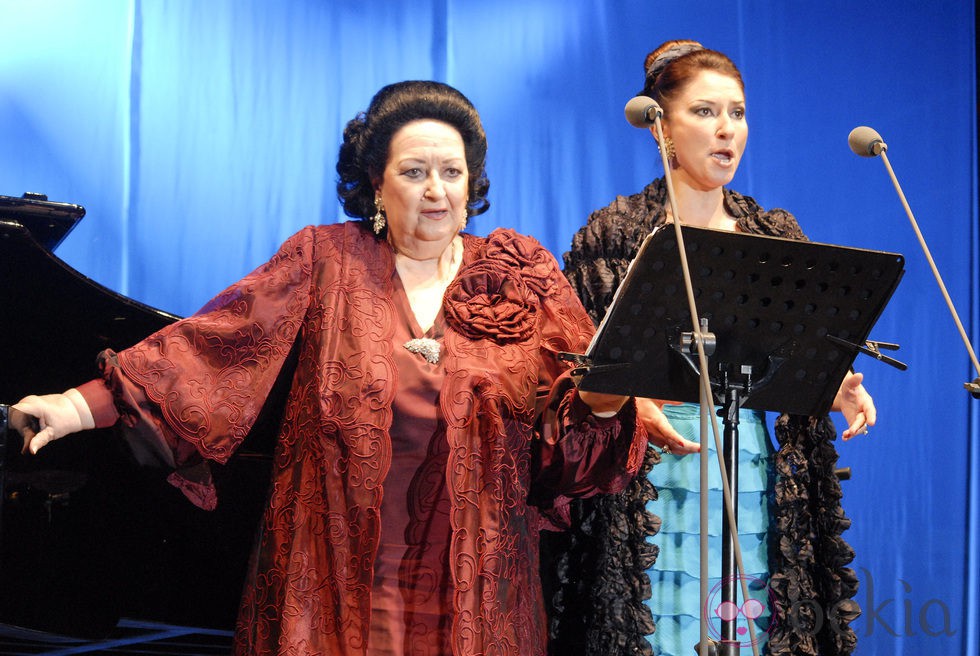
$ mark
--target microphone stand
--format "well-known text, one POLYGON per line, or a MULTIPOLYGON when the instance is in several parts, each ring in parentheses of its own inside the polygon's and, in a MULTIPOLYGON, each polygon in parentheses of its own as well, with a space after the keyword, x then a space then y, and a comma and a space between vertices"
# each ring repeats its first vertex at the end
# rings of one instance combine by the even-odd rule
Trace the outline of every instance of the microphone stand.
MULTIPOLYGON (((702 322, 698 314, 681 227, 681 220, 674 191, 670 164, 665 147, 661 146, 660 151, 671 210, 693 331, 692 336, 698 359, 701 414, 700 494, 700 639, 697 647, 699 656, 738 655, 739 644, 734 639, 735 621, 722 618, 721 645, 708 638, 706 611, 709 575, 708 570, 708 457, 705 436, 707 418, 711 417, 711 424, 721 478, 724 504, 723 561, 722 600, 735 603, 735 589, 730 563, 735 560, 744 600, 749 600, 749 594, 738 535, 731 482, 737 469, 737 427, 732 429, 726 424, 726 451, 721 442, 717 419, 713 412, 713 397, 708 370, 705 342, 714 338, 710 333, 702 332, 702 327, 707 328, 706 321, 702 322), (731 473, 726 465, 726 454, 731 461, 731 473)), ((654 112, 653 121, 659 144, 663 144, 662 109, 655 102, 649 111, 654 112)), ((739 407, 737 391, 730 395, 726 389, 726 416, 735 415, 734 425, 736 426, 739 407)), ((753 656, 760 656, 754 622, 747 621, 753 656)))
POLYGON ((978 378, 969 383, 964 383, 964 387, 969 391, 974 398, 980 399, 980 362, 963 326, 924 238, 887 156, 887 146, 876 131, 870 128, 859 127, 854 129, 849 137, 849 142, 855 153, 861 156, 870 157, 880 155, 926 258, 970 357, 978 378), (856 144, 854 140, 864 138, 871 139, 865 147, 866 152, 861 152, 861 148, 864 144, 856 144))

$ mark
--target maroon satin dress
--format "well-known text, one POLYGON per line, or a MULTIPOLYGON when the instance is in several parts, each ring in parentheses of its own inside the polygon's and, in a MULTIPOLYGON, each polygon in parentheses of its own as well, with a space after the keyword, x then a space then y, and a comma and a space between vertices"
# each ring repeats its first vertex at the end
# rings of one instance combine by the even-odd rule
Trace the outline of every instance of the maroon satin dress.
MULTIPOLYGON (((420 354, 396 348, 393 353, 399 375, 398 388, 393 401, 393 418, 391 430, 392 465, 384 482, 384 494, 381 507, 381 535, 376 558, 369 651, 372 656, 392 656, 406 654, 417 656, 439 656, 451 654, 450 637, 452 608, 452 585, 447 568, 451 531, 445 473, 448 451, 444 420, 440 417, 438 402, 444 375, 442 363, 431 364, 420 354)), ((428 337, 441 343, 445 320, 441 310, 432 327, 423 333, 414 315, 403 287, 396 273, 394 303, 396 313, 394 344, 403 344, 413 338, 428 337)))

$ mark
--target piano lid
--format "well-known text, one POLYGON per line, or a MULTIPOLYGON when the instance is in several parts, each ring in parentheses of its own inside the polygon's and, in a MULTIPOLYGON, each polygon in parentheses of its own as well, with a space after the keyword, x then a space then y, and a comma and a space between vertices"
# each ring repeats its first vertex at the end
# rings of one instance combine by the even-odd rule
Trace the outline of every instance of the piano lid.
POLYGON ((52 253, 51 248, 62 240, 86 212, 81 206, 30 198, 0 197, 0 279, 3 291, 0 300, 0 403, 13 403, 29 393, 55 393, 89 380, 98 374, 95 363, 97 354, 108 347, 118 351, 126 348, 179 318, 119 294, 82 275, 52 253))
POLYGON ((47 195, 28 192, 19 197, 0 196, 0 220, 9 219, 20 223, 26 227, 38 243, 48 251, 53 251, 74 228, 85 214, 85 208, 79 205, 48 201, 47 195))

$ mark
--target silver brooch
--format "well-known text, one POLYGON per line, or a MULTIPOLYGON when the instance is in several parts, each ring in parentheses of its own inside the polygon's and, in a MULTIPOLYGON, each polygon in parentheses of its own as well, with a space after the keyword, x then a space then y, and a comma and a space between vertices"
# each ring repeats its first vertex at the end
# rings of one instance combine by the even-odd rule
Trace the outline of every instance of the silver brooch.
POLYGON ((430 338, 416 338, 410 340, 403 345, 410 352, 422 355, 426 361, 432 364, 438 364, 440 357, 440 343, 430 338))

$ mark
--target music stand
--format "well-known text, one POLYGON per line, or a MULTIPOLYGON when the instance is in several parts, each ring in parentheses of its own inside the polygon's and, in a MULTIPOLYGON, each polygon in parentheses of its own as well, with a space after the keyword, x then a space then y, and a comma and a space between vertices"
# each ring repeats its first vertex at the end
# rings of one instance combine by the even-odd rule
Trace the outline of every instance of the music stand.
MULTIPOLYGON (((905 258, 897 254, 681 225, 681 230, 706 353, 709 357, 711 389, 725 422, 724 461, 733 500, 737 486, 737 415, 740 407, 805 415, 821 415, 829 412, 838 388, 858 352, 878 351, 867 337, 901 279, 905 258)), ((578 363, 579 386, 582 390, 697 403, 700 398, 699 370, 676 233, 662 228, 645 238, 585 355, 572 356, 578 363)), ((736 600, 735 564, 729 518, 723 514, 722 600, 736 600)), ((735 653, 734 621, 722 621, 722 649, 735 653)))

